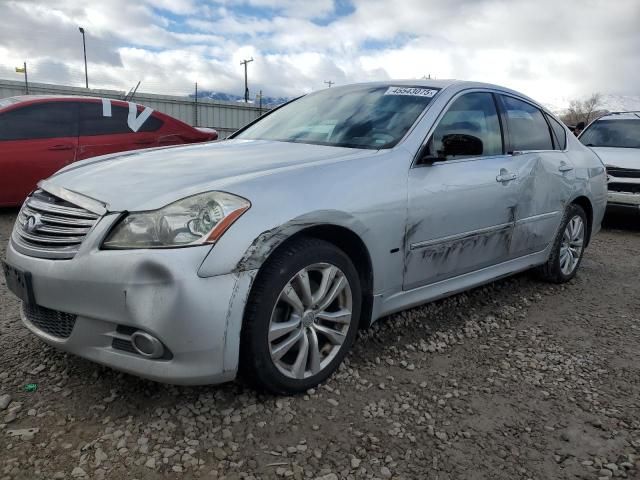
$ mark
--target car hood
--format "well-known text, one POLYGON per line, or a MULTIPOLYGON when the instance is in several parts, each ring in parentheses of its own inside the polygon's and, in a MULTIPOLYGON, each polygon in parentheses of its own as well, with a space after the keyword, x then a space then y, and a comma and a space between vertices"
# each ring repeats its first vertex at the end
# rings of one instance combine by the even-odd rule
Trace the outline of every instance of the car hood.
POLYGON ((598 147, 590 147, 598 156, 606 166, 623 168, 628 169, 636 169, 640 170, 640 149, 630 148, 598 147))
POLYGON ((224 190, 233 193, 233 185, 263 176, 306 167, 324 162, 329 163, 373 154, 373 150, 367 150, 262 140, 228 140, 222 142, 163 148, 117 154, 94 158, 75 163, 58 172, 49 179, 50 183, 105 203, 108 211, 143 210, 156 209, 182 198, 205 191, 224 190))

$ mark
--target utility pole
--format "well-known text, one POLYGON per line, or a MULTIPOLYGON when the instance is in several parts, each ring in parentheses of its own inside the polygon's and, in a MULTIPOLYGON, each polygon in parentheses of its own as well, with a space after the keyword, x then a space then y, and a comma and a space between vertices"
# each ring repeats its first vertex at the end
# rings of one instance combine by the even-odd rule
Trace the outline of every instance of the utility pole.
POLYGON ((336 83, 330 80, 328 81, 324 81, 324 83, 328 85, 328 88, 331 88, 332 85, 336 83))
POLYGON ((257 96, 258 100, 259 98, 259 115, 262 115, 262 107, 263 97, 262 90, 260 90, 258 95, 257 96))
POLYGON ((29 93, 28 83, 27 70, 27 65, 25 60, 24 65, 24 71, 25 85, 25 89, 27 96, 29 93))
POLYGON ((194 126, 198 126, 198 85, 196 81, 195 86, 195 96, 194 115, 194 126))
POLYGON ((79 30, 82 35, 83 45, 84 58, 85 70, 85 85, 88 90, 88 83, 87 62, 86 52, 85 31, 83 27, 79 27, 79 30))
POLYGON ((249 92, 247 78, 247 64, 254 61, 253 57, 249 58, 251 59, 246 59, 240 62, 241 65, 244 65, 245 85, 245 103, 247 103, 249 98, 249 92))
POLYGON ((26 61, 25 61, 22 68, 16 67, 15 69, 16 73, 22 73, 24 74, 25 86, 25 94, 28 95, 29 93, 28 85, 27 72, 27 66, 26 61))

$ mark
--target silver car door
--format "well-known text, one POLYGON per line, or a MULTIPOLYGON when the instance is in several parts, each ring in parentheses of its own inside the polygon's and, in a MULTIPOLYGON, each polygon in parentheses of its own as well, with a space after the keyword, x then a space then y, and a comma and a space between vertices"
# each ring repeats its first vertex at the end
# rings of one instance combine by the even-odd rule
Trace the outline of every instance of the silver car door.
POLYGON ((501 130, 501 121, 493 94, 489 92, 473 91, 454 98, 441 117, 409 174, 408 187, 408 223, 406 231, 404 289, 407 290, 490 266, 508 260, 515 219, 515 211, 521 195, 520 181, 523 163, 519 157, 505 154, 501 130))
POLYGON ((563 151, 566 147, 566 134, 563 127, 550 117, 545 118, 545 114, 536 106, 521 99, 506 95, 500 95, 499 99, 504 111, 505 127, 509 153, 520 159, 524 175, 521 184, 521 198, 514 213, 516 221, 510 252, 510 259, 544 250, 553 240, 562 217, 563 210, 570 196, 575 177, 572 164, 563 151))

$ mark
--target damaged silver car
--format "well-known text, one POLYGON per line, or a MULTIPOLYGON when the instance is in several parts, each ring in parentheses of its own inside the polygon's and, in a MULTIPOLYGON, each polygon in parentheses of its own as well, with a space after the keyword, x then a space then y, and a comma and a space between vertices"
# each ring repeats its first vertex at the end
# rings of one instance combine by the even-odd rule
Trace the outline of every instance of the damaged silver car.
POLYGON ((591 238, 599 229, 607 199, 605 169, 600 160, 543 107, 517 92, 489 84, 427 80, 358 84, 315 92, 277 108, 222 142, 111 155, 72 164, 41 183, 21 208, 7 251, 5 270, 9 288, 22 299, 22 321, 35 335, 51 345, 102 364, 149 379, 178 384, 208 384, 231 380, 240 372, 258 386, 279 393, 299 393, 322 382, 340 365, 359 331, 383 316, 534 267, 547 281, 564 282, 574 277, 591 238))

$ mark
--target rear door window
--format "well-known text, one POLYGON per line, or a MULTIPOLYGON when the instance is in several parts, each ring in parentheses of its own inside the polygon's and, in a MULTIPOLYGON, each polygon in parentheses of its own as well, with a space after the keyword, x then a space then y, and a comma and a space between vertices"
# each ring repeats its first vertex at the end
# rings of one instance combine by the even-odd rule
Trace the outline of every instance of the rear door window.
MULTIPOLYGON (((80 136, 87 136, 122 134, 134 133, 128 124, 128 119, 129 111, 128 107, 111 104, 111 116, 105 116, 102 102, 84 102, 80 104, 80 136)), ((152 114, 142 125, 137 131, 140 132, 152 132, 157 130, 162 126, 163 122, 152 114)), ((138 107, 138 116, 142 110, 138 107)))
POLYGON ((0 141, 74 137, 78 135, 78 119, 76 102, 50 102, 33 104, 11 110, 0 114, 0 141))
POLYGON ((509 96, 501 95, 505 111, 508 128, 510 143, 510 151, 553 150, 553 145, 549 127, 541 111, 536 107, 528 103, 509 96))

